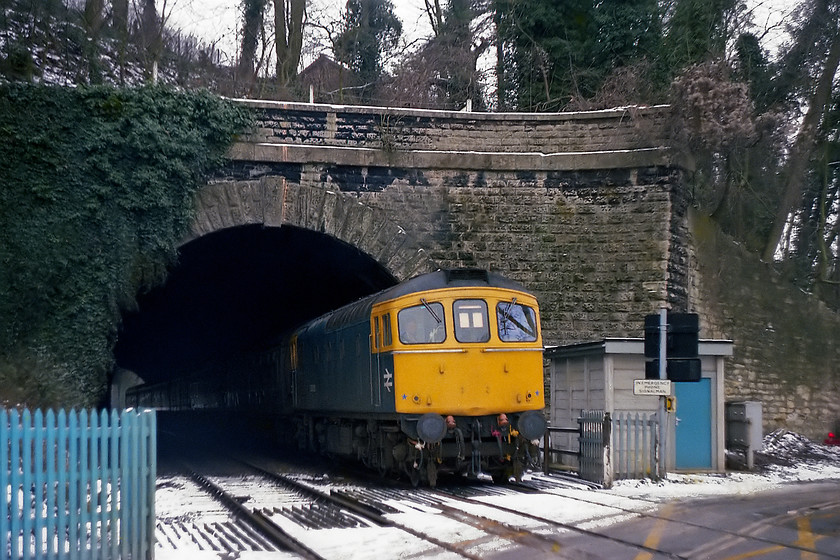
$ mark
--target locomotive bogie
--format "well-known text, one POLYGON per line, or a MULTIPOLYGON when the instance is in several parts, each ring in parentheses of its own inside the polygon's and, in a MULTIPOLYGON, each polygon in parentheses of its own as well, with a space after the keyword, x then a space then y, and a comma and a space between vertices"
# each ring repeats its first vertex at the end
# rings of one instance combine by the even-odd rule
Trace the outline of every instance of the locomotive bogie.
POLYGON ((506 480, 508 476, 520 476, 526 467, 535 465, 539 458, 539 450, 535 441, 530 440, 515 427, 524 424, 521 419, 532 413, 512 414, 509 422, 506 414, 440 419, 446 429, 436 442, 424 438, 421 420, 435 415, 385 417, 380 419, 305 416, 297 419, 299 445, 302 449, 358 461, 382 474, 405 475, 416 484, 422 481, 435 485, 439 473, 474 476, 485 473, 497 480, 506 480))

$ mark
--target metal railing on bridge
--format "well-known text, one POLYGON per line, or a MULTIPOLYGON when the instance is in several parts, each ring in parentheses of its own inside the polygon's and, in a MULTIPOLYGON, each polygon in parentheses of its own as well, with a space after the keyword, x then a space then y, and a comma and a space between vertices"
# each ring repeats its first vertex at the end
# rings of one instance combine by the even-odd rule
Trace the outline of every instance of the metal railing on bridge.
POLYGON ((156 472, 156 419, 154 411, 94 412, 22 410, 0 410, 0 486, 3 508, 0 512, 0 534, 3 557, 12 559, 49 558, 96 559, 126 558, 145 560, 153 557, 155 476, 156 472))

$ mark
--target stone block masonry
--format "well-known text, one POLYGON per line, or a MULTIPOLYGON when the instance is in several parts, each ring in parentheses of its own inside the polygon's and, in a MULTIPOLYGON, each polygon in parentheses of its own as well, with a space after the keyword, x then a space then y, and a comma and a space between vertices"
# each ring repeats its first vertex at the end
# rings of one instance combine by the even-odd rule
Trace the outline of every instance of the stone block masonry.
POLYGON ((316 105, 255 100, 239 101, 254 111, 256 125, 247 138, 248 143, 362 148, 382 151, 386 153, 417 151, 444 152, 448 151, 521 154, 530 153, 539 154, 599 152, 612 152, 655 148, 661 149, 668 145, 666 123, 669 113, 666 107, 612 109, 601 111, 544 114, 522 113, 473 113, 392 108, 388 109, 353 106, 316 105))
MULTIPOLYGON (((682 311, 690 307, 689 231, 684 223, 672 223, 674 207, 685 207, 682 176, 666 139, 667 107, 554 114, 513 114, 471 113, 251 101, 242 102, 255 111, 257 125, 231 152, 234 163, 228 170, 232 178, 244 180, 273 175, 308 188, 336 190, 355 197, 399 225, 437 267, 488 267, 513 277, 539 294, 543 313, 544 338, 547 344, 565 344, 609 336, 636 336, 642 334, 642 318, 665 302, 682 311)), ((684 210, 675 216, 684 222, 684 210)))
MULTIPOLYGON (((643 336, 643 317, 666 303, 672 310, 699 312, 702 337, 734 339, 736 355, 728 366, 727 398, 758 399, 765 403, 767 428, 788 426, 816 438, 840 412, 818 392, 816 379, 830 379, 836 389, 838 375, 825 359, 799 354, 796 359, 781 359, 782 343, 770 350, 748 322, 736 318, 753 316, 762 305, 758 290, 737 295, 712 289, 709 270, 727 270, 726 289, 741 285, 734 268, 717 262, 707 253, 699 255, 692 222, 686 165, 668 144, 668 107, 657 107, 562 114, 487 114, 250 101, 240 101, 255 112, 256 126, 231 149, 231 164, 213 179, 202 199, 207 205, 193 235, 242 223, 287 224, 317 230, 360 248, 400 279, 439 267, 477 267, 494 269, 519 281, 537 293, 541 303, 544 341, 548 345, 590 341, 606 337, 643 336), (819 412, 807 402, 820 402, 819 412)), ((791 329, 783 347, 795 347, 798 339, 791 329)), ((774 306, 784 306, 785 297, 774 297, 774 306)), ((790 315, 773 306, 775 316, 790 315)))
POLYGON ((640 318, 666 294, 666 270, 662 267, 667 251, 668 235, 662 218, 667 216, 669 201, 667 190, 626 182, 604 189, 558 186, 556 174, 539 173, 525 183, 513 173, 482 173, 462 174, 439 171, 424 174, 427 186, 398 181, 378 192, 359 191, 362 202, 380 210, 422 240, 429 256, 442 267, 476 267, 493 269, 516 279, 536 292, 541 302, 545 344, 563 344, 608 336, 632 336, 638 334, 640 318))

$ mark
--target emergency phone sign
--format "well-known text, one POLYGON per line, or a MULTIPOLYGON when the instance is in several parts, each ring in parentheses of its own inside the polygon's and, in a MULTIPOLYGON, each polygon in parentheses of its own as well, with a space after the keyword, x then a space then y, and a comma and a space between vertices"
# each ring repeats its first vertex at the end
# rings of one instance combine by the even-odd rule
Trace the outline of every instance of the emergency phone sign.
POLYGON ((647 395, 668 396, 671 392, 671 380, 647 379, 635 379, 633 390, 634 395, 647 395))

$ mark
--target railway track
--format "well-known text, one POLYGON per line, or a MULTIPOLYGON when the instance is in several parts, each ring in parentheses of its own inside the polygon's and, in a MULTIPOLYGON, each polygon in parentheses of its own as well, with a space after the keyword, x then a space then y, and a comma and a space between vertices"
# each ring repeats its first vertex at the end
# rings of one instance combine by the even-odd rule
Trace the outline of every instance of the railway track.
MULTIPOLYGON (((188 517, 158 522, 159 546, 175 552, 190 548, 222 552, 269 551, 292 558, 381 558, 384 545, 392 557, 477 558, 503 557, 554 558, 697 558, 696 552, 728 550, 735 542, 750 541, 754 547, 771 549, 781 546, 799 554, 813 552, 813 543, 784 543, 771 533, 762 533, 769 522, 780 524, 808 512, 793 512, 745 527, 710 527, 687 516, 676 516, 682 507, 662 508, 658 500, 624 498, 595 491, 576 481, 533 475, 523 483, 506 485, 460 481, 435 488, 420 488, 370 477, 365 471, 351 476, 300 472, 280 474, 271 466, 250 465, 233 476, 184 476, 179 482, 200 488, 212 507, 198 499, 189 508, 200 512, 195 520, 188 517), (646 523, 651 527, 665 527, 670 535, 693 530, 710 534, 699 548, 649 543, 644 532, 616 530, 624 520, 646 523)), ((838 508, 833 501, 823 509, 838 508)))
POLYGON ((253 465, 248 465, 254 474, 226 477, 191 474, 180 477, 177 484, 190 484, 212 498, 210 507, 202 500, 192 504, 192 518, 200 518, 199 523, 190 519, 158 520, 158 548, 211 550, 228 553, 255 551, 287 552, 291 557, 329 558, 331 553, 318 551, 317 531, 349 528, 374 530, 379 540, 385 531, 398 548, 433 557, 481 559, 513 546, 531 557, 582 558, 576 551, 564 551, 560 541, 525 528, 471 513, 448 504, 444 494, 376 481, 362 484, 333 482, 309 476, 279 474, 253 465))
MULTIPOLYGON (((501 549, 515 549, 521 557, 583 558, 632 557, 641 552, 660 558, 681 558, 676 555, 661 553, 651 547, 615 538, 579 527, 576 523, 565 523, 491 503, 493 497, 509 498, 511 494, 522 494, 526 500, 534 499, 547 488, 569 488, 569 484, 548 479, 535 479, 529 483, 504 486, 493 484, 459 484, 441 489, 420 489, 378 484, 333 488, 330 493, 384 510, 393 509, 392 504, 434 513, 478 533, 455 550, 462 556, 469 558, 482 558, 501 549), (597 552, 569 546, 563 542, 563 533, 581 533, 595 537, 597 552), (489 498, 491 502, 481 501, 482 498, 489 498)), ((595 517, 602 519, 610 506, 598 504, 601 510, 595 517)), ((577 483, 577 488, 589 488, 577 483)), ((639 507, 653 507, 651 503, 639 507)))

